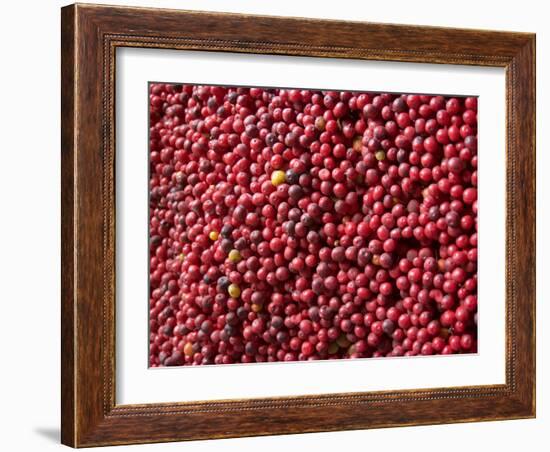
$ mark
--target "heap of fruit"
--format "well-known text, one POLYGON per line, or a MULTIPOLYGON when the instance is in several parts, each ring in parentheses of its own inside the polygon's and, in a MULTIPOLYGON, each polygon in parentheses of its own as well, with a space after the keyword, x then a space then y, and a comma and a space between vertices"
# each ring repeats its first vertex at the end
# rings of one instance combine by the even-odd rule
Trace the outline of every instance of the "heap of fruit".
POLYGON ((169 366, 469 353, 477 351, 477 98, 420 95, 162 84, 150 84, 150 114, 150 366, 169 366))

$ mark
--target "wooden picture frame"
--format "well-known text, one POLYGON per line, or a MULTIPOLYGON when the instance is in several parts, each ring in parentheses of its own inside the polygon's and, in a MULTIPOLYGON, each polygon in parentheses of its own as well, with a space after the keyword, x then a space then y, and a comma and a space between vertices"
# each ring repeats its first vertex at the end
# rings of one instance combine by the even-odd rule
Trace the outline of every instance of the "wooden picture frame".
POLYGON ((62 8, 62 362, 62 443, 78 447, 341 430, 525 418, 535 417, 535 34, 321 20, 75 4, 62 8), (115 402, 115 177, 114 92, 116 47, 138 47, 345 58, 374 60, 503 67, 506 71, 507 144, 506 154, 506 384, 497 385, 238 400, 118 406, 115 402))

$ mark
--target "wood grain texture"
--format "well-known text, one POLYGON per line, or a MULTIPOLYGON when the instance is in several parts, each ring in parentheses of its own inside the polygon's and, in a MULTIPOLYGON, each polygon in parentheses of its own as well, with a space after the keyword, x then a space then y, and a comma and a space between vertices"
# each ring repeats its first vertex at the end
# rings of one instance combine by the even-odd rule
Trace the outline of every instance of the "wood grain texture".
POLYGON ((74 305, 74 262, 73 250, 75 249, 74 232, 75 219, 74 214, 74 123, 75 110, 74 101, 75 64, 74 53, 75 44, 74 37, 74 9, 62 9, 62 21, 61 40, 62 44, 61 59, 62 82, 61 87, 62 94, 61 105, 63 126, 61 132, 61 240, 61 254, 62 258, 61 287, 62 316, 61 321, 61 388, 62 392, 61 405, 61 410, 63 414, 62 443, 67 444, 75 444, 75 430, 74 426, 75 416, 75 404, 76 388, 74 384, 75 371, 74 358, 75 335, 74 320, 76 312, 74 305))
POLYGON ((535 38, 532 34, 334 21, 88 5, 77 4, 62 9, 62 442, 73 447, 322 431, 534 417, 535 411, 535 38), (506 381, 504 385, 203 402, 119 406, 115 402, 115 180, 114 99, 116 48, 123 46, 384 60, 390 61, 495 66, 507 68, 507 168, 506 381))

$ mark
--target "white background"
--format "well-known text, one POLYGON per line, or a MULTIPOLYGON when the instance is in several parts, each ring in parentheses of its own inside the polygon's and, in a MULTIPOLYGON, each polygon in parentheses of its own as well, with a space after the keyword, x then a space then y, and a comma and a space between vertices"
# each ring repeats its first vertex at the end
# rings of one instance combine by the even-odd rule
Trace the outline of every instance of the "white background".
POLYGON ((206 52, 188 52, 152 49, 125 48, 117 50, 116 148, 117 200, 117 377, 116 400, 121 404, 225 399, 456 386, 500 384, 505 382, 504 292, 505 216, 504 196, 495 199, 494 193, 505 193, 505 78, 503 69, 462 66, 392 63, 258 55, 243 55, 206 52), (149 80, 157 80, 215 84, 305 87, 380 91, 480 95, 478 116, 480 158, 479 273, 479 354, 392 359, 333 360, 310 362, 276 363, 147 369, 148 354, 147 265, 148 239, 147 228, 148 164, 147 157, 148 105, 145 89, 149 80))
MULTIPOLYGON (((2 294, 2 329, 3 358, 0 378, 1 428, 0 444, 5 451, 38 451, 59 450, 59 369, 61 360, 59 336, 60 250, 59 233, 59 8, 63 2, 28 0, 3 4, 1 35, 2 56, 0 121, 2 134, 1 148, 3 173, 0 182, 2 204, 0 280, 4 287, 2 294)), ((537 116, 538 142, 538 276, 537 293, 538 303, 537 420, 529 420, 299 435, 125 447, 112 450, 251 451, 367 449, 421 451, 434 447, 449 452, 489 448, 500 451, 546 451, 542 443, 550 428, 548 379, 550 335, 542 329, 542 321, 550 316, 550 309, 543 299, 550 288, 547 263, 543 263, 543 256, 550 254, 550 241, 544 231, 550 229, 550 214, 542 209, 550 195, 550 178, 544 176, 544 169, 550 166, 548 135, 541 125, 550 123, 550 114, 542 107, 550 103, 550 62, 550 33, 547 29, 548 12, 543 10, 545 2, 533 0, 511 1, 443 3, 439 1, 425 1, 417 5, 406 0, 398 0, 380 5, 370 2, 339 3, 331 0, 262 2, 257 0, 245 1, 163 1, 118 0, 119 4, 318 17, 537 32, 538 100, 537 116)))

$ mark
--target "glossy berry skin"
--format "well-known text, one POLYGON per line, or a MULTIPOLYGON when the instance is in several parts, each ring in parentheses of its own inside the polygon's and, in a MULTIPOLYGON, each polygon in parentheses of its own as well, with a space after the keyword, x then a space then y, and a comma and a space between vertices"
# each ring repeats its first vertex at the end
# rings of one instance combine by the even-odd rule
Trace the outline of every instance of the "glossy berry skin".
POLYGON ((228 288, 228 294, 233 298, 237 298, 241 295, 241 291, 238 285, 236 284, 231 284, 228 288))
POLYGON ((152 83, 149 89, 149 363, 151 367, 449 354, 477 352, 477 241, 478 183, 477 98, 294 89, 274 89, 152 83))
POLYGON ((273 186, 278 186, 282 184, 286 181, 286 175, 284 171, 277 170, 272 173, 271 180, 273 186))

